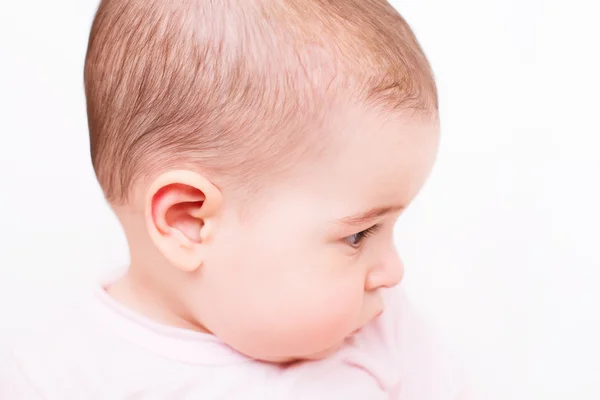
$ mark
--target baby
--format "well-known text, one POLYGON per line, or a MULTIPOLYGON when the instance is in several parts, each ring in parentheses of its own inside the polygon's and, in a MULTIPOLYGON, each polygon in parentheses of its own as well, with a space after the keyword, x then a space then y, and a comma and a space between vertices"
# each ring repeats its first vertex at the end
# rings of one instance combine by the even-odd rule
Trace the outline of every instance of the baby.
POLYGON ((416 317, 398 286, 403 276, 403 265, 393 245, 394 222, 416 196, 432 170, 439 140, 437 93, 430 66, 408 24, 384 0, 103 0, 92 25, 85 67, 85 83, 92 159, 97 178, 128 239, 131 261, 127 271, 105 281, 64 317, 15 348, 0 386, 0 399, 80 400, 85 399, 357 399, 456 400, 466 398, 463 376, 440 344, 416 317))

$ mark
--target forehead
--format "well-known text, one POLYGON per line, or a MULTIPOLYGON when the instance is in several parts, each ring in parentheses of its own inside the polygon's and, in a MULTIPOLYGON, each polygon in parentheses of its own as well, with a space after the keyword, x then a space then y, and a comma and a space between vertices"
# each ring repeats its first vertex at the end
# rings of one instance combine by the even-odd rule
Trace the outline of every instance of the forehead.
POLYGON ((430 172, 436 156, 439 136, 439 125, 436 119, 428 119, 403 115, 384 115, 359 109, 347 112, 345 116, 326 127, 324 150, 316 159, 312 157, 296 166, 285 179, 279 180, 267 189, 261 201, 261 212, 256 213, 255 218, 278 222, 281 229, 289 229, 292 225, 296 230, 303 225, 312 226, 319 222, 334 222, 365 213, 375 208, 403 208, 409 205, 421 188, 430 172))
POLYGON ((398 114, 389 115, 363 110, 354 110, 345 118, 334 123, 335 137, 322 160, 312 166, 309 180, 313 189, 317 191, 323 205, 329 205, 332 213, 347 214, 362 212, 371 207, 407 206, 417 194, 425 182, 433 165, 437 151, 439 136, 439 125, 437 119, 398 114))

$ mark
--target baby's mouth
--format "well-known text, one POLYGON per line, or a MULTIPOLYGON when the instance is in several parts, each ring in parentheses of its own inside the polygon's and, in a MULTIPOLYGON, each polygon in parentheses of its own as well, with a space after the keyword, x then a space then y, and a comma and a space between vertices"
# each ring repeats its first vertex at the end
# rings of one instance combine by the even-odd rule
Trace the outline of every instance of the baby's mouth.
POLYGON ((365 324, 353 331, 350 335, 351 336, 353 336, 359 333, 365 326, 378 319, 383 313, 383 311, 379 311, 376 315, 365 324))
POLYGON ((361 327, 357 329, 351 333, 351 336, 358 334, 363 328, 364 327, 361 327))

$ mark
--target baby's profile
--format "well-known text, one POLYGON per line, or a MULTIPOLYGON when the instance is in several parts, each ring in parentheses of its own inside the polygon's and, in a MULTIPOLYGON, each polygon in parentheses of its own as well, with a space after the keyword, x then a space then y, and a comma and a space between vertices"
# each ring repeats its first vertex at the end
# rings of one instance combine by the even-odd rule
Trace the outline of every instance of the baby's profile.
POLYGON ((385 0, 103 0, 92 26, 85 67, 85 82, 92 161, 99 182, 126 235, 131 258, 128 270, 103 282, 62 319, 15 348, 0 388, 1 399, 357 399, 456 400, 465 398, 463 377, 456 365, 412 311, 400 287, 404 269, 393 243, 393 224, 422 188, 433 166, 439 139, 437 92, 430 66, 409 26, 385 0))

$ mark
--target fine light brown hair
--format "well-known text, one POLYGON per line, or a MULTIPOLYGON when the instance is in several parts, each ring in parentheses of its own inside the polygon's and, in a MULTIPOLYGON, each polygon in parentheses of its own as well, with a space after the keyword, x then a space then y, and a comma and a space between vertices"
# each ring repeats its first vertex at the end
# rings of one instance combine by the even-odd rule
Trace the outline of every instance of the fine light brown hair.
POLYGON ((126 203, 132 187, 138 182, 168 168, 182 167, 199 168, 222 187, 257 188, 267 176, 285 171, 325 138, 320 129, 337 100, 350 98, 369 106, 392 110, 412 109, 422 113, 437 113, 437 92, 430 66, 412 31, 405 21, 385 0, 102 0, 91 29, 84 73, 92 160, 97 177, 108 200, 113 203, 126 203))

